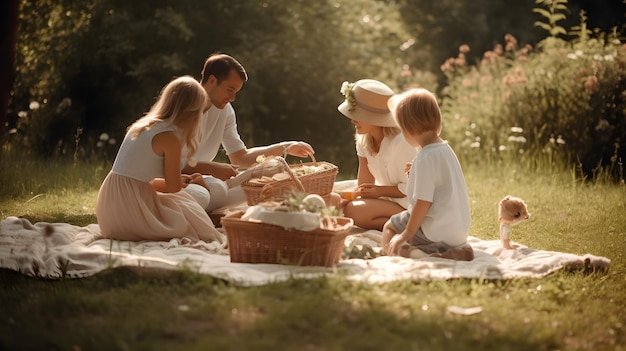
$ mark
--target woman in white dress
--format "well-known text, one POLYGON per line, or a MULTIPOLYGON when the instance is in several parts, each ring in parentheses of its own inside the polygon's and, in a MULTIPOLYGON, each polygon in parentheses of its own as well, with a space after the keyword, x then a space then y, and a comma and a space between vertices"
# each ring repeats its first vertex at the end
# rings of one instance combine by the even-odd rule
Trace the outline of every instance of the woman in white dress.
POLYGON ((355 127, 356 150, 359 162, 357 181, 357 187, 354 192, 356 198, 346 203, 343 209, 344 216, 353 218, 355 225, 367 229, 382 230, 384 224, 391 216, 404 210, 408 207, 408 200, 406 196, 408 177, 407 165, 417 155, 417 149, 408 144, 402 135, 387 105, 389 99, 394 93, 388 86, 381 82, 369 79, 364 79, 353 83, 343 83, 341 91, 347 99, 337 108, 343 115, 351 119, 352 123, 355 127))
POLYGON ((202 113, 210 104, 206 93, 200 84, 192 77, 184 76, 173 80, 164 87, 157 101, 146 115, 135 122, 129 127, 115 160, 112 169, 105 179, 99 191, 96 206, 96 214, 103 236, 114 239, 135 241, 144 240, 169 240, 173 238, 188 238, 194 241, 224 241, 222 234, 217 231, 208 215, 193 197, 181 190, 191 183, 201 183, 201 174, 183 175, 180 170, 188 162, 193 162, 195 151, 195 135, 202 113))

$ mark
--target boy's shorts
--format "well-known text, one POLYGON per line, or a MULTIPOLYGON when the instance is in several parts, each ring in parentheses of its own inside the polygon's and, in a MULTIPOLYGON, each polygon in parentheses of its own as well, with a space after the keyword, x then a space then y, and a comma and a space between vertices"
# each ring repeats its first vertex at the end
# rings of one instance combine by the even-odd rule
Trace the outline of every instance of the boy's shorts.
MULTIPOLYGON (((420 227, 414 235, 412 239, 408 241, 408 242, 411 247, 419 249, 427 254, 442 253, 454 247, 442 241, 438 242, 434 242, 428 239, 420 227)), ((407 209, 397 214, 391 216, 390 220, 397 234, 405 230, 410 216, 410 213, 407 209)))

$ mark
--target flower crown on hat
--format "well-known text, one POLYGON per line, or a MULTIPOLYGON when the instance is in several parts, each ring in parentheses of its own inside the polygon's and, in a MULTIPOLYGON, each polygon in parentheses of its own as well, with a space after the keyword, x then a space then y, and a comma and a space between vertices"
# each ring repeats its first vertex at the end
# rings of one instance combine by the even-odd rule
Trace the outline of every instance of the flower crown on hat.
POLYGON ((351 112, 355 111, 356 107, 356 100, 353 89, 355 83, 350 83, 346 81, 345 80, 342 84, 340 91, 345 97, 347 102, 348 102, 349 108, 348 110, 351 112))

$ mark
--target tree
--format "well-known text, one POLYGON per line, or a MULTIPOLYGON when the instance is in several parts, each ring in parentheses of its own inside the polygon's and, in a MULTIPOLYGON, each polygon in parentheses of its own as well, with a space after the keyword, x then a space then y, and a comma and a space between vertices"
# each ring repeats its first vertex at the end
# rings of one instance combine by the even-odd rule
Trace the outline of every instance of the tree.
POLYGON ((15 57, 15 50, 18 22, 19 4, 19 0, 5 0, 0 3, 0 50, 5 54, 0 56, 0 142, 6 130, 8 108, 11 92, 15 77, 14 69, 15 57))

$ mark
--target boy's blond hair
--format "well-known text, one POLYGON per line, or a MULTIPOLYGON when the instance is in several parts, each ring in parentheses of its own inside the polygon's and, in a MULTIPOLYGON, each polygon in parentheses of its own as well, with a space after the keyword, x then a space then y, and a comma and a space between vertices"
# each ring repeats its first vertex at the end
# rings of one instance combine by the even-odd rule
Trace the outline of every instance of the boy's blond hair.
POLYGON ((389 102, 390 108, 399 127, 404 131, 412 135, 419 135, 429 131, 434 131, 439 135, 441 131, 441 114, 437 100, 434 94, 427 90, 422 88, 416 88, 405 91, 404 93, 392 97, 389 102))

